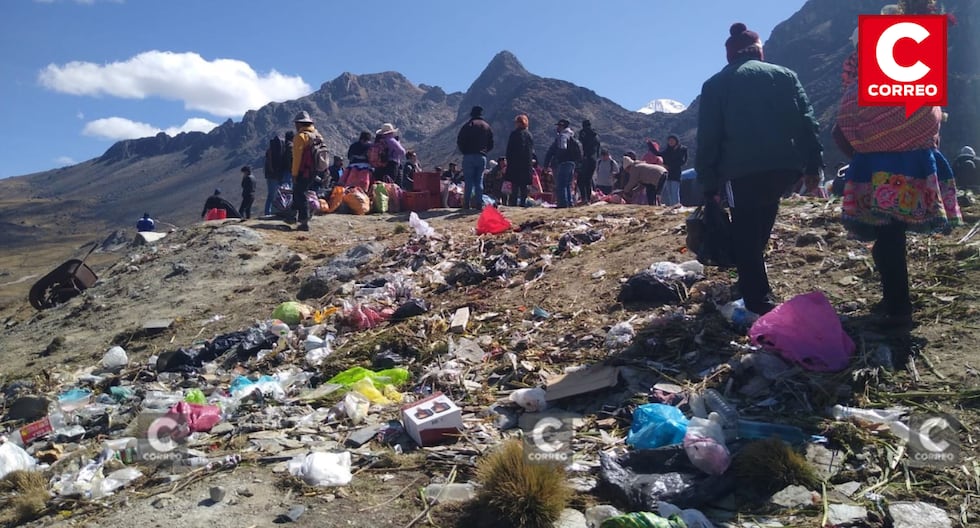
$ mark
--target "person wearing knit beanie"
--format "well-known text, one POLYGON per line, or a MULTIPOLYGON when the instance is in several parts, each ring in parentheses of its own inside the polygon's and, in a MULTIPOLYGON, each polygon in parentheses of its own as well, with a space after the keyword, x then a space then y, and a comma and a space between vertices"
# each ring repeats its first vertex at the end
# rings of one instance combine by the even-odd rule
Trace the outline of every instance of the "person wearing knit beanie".
POLYGON ((747 309, 761 316, 775 308, 775 299, 766 273, 765 253, 777 215, 781 196, 804 177, 808 189, 819 188, 823 168, 822 148, 818 135, 818 126, 806 94, 795 72, 782 66, 763 61, 763 47, 758 35, 742 23, 731 24, 729 37, 725 42, 728 64, 703 84, 700 96, 695 167, 698 181, 705 192, 705 207, 719 207, 723 191, 732 212, 730 236, 715 238, 713 247, 702 247, 699 257, 725 266, 733 259, 737 272, 739 289, 747 309))
POLYGON ((730 37, 726 40, 725 45, 727 55, 727 59, 729 63, 743 56, 749 57, 756 60, 763 60, 763 47, 759 36, 756 32, 750 31, 744 23, 736 22, 730 28, 730 37))

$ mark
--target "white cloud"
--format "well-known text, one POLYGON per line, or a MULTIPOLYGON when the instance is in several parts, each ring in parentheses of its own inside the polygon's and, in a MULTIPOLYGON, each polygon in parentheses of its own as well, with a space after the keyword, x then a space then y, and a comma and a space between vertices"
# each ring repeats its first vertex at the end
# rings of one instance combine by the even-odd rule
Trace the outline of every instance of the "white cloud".
POLYGON ((82 111, 78 111, 76 114, 76 117, 80 120, 84 120, 85 117, 83 112, 82 111))
POLYGON ((73 165, 77 163, 73 158, 66 156, 60 156, 55 158, 54 162, 60 167, 68 166, 73 165))
POLYGON ((301 77, 286 76, 274 70, 260 76, 247 62, 231 59, 206 60, 196 53, 178 53, 153 50, 141 53, 123 62, 116 62, 104 65, 88 62, 74 61, 61 66, 50 64, 40 72, 38 80, 43 86, 58 92, 75 95, 99 96, 104 95, 132 99, 142 99, 153 97, 182 101, 186 109, 202 111, 221 117, 239 116, 251 109, 256 109, 270 102, 293 99, 309 94, 312 90, 301 77))
POLYGON ((170 136, 175 136, 182 132, 190 132, 195 131, 208 132, 219 125, 204 118, 193 118, 189 119, 179 126, 161 129, 145 123, 135 121, 120 117, 111 117, 92 121, 86 124, 82 131, 84 135, 114 140, 134 139, 154 136, 161 132, 165 133, 170 136))

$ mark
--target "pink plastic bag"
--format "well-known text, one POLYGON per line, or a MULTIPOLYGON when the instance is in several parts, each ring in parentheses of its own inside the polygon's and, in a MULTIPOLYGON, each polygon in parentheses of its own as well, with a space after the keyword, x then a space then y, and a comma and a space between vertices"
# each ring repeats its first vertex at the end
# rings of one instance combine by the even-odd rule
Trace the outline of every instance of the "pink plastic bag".
POLYGON ((832 372, 843 370, 848 364, 855 351, 855 344, 843 329, 836 311, 822 292, 816 291, 794 297, 761 317, 752 325, 748 335, 753 343, 778 354, 788 361, 796 363, 809 371, 832 372))
POLYGON ((211 405, 204 405, 185 402, 178 402, 168 411, 168 416, 178 421, 184 420, 188 425, 191 432, 206 432, 211 430, 221 419, 221 411, 219 407, 211 405))

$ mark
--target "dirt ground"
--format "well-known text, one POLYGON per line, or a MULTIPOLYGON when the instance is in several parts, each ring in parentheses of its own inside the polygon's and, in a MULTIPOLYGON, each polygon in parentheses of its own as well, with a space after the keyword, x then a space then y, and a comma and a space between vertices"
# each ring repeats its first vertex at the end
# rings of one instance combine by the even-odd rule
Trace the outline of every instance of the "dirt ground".
MULTIPOLYGON (((93 254, 89 260, 101 281, 81 296, 39 313, 26 303, 32 275, 45 273, 67 258, 87 252, 83 236, 48 245, 14 248, 0 256, 0 358, 3 380, 34 379, 53 386, 73 373, 96 364, 110 345, 124 345, 132 362, 145 363, 151 355, 244 328, 266 318, 281 301, 293 300, 311 270, 359 243, 378 241, 393 254, 415 245, 406 214, 362 216, 330 215, 313 218, 309 234, 291 231, 281 222, 257 220, 201 224, 183 227, 152 246, 127 246, 93 254), (158 335, 142 333, 142 323, 154 319, 174 319, 173 326, 158 335)), ((838 220, 838 204, 815 200, 788 200, 780 210, 767 262, 774 293, 783 300, 817 289, 823 290, 841 315, 863 358, 867 342, 887 342, 899 367, 893 372, 845 372, 840 378, 862 379, 844 399, 871 407, 890 402, 882 395, 905 392, 925 395, 910 402, 920 408, 952 413, 963 425, 964 469, 912 474, 907 484, 883 488, 895 498, 917 498, 939 504, 964 526, 980 521, 980 475, 976 465, 978 421, 975 392, 980 386, 980 285, 980 237, 958 242, 980 218, 980 205, 964 209, 968 225, 949 236, 917 236, 910 238, 909 261, 918 327, 906 335, 878 337, 866 321, 869 308, 881 298, 868 244, 848 239, 838 220)), ((494 246, 523 247, 535 256, 519 276, 454 289, 425 291, 434 314, 448 321, 457 308, 468 305, 475 315, 496 314, 472 322, 467 334, 492 336, 495 347, 510 351, 531 310, 540 308, 549 314, 515 350, 547 371, 606 358, 603 335, 616 322, 676 313, 677 306, 624 306, 615 300, 626 278, 658 261, 682 262, 693 257, 684 248, 684 221, 689 210, 636 206, 603 205, 562 210, 502 208, 514 225, 535 221, 544 222, 519 233, 478 237, 473 233, 477 215, 442 209, 421 214, 450 246, 492 253, 494 246), (554 255, 561 235, 584 226, 602 232, 603 238, 573 254, 554 255)), ((37 526, 268 526, 291 506, 301 504, 309 508, 295 526, 405 526, 423 509, 413 490, 446 473, 446 466, 364 470, 349 487, 320 490, 292 485, 270 464, 248 463, 188 486, 164 498, 124 492, 112 499, 108 509, 38 521, 37 526), (227 487, 229 499, 220 504, 207 505, 208 486, 227 487)), ((667 334, 654 327, 641 330, 662 340, 650 360, 699 363, 712 355, 691 356, 699 347, 694 334, 705 335, 700 322, 667 334)), ((706 278, 685 303, 689 313, 718 318, 704 301, 708 291, 716 302, 730 301, 733 272, 708 268, 706 278)), ((337 361, 356 360, 360 345, 355 334, 337 349, 337 361)), ((674 381, 694 384, 703 381, 688 371, 675 373, 674 381)), ((744 339, 733 333, 710 340, 723 350, 728 340, 744 339)), ((366 276, 399 269, 359 269, 366 276)), ((308 301, 318 308, 331 300, 329 296, 308 301)), ((366 333, 363 340, 379 338, 377 333, 366 333)))

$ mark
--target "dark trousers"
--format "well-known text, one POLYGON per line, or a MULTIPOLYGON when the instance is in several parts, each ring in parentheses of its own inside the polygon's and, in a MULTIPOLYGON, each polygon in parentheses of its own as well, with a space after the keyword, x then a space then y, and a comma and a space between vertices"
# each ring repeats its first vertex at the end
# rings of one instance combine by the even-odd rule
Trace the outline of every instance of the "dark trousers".
POLYGON ((244 193, 243 196, 241 205, 239 209, 239 213, 242 218, 249 219, 251 215, 251 208, 253 204, 254 200, 254 193, 244 193))
POLYGON ((298 214, 298 219, 301 224, 308 224, 309 216, 309 204, 306 197, 306 193, 310 186, 312 179, 306 178, 296 178, 293 188, 292 195, 292 207, 298 214))
POLYGON ((512 184, 512 190, 508 197, 508 201, 507 205, 525 207, 528 194, 528 185, 522 185, 512 184))
POLYGON ((593 176, 595 173, 597 161, 593 158, 587 157, 583 159, 580 169, 578 179, 578 190, 583 203, 587 204, 591 202, 592 191, 593 187, 593 176))
POLYGON ((909 315, 912 311, 910 296, 906 249, 906 224, 898 222, 893 222, 887 225, 876 227, 876 240, 873 246, 872 254, 875 265, 880 273, 884 307, 888 315, 909 315))
POLYGON ((761 315, 771 310, 774 306, 769 299, 771 289, 768 279, 765 262, 765 253, 778 210, 780 198, 785 190, 799 179, 799 173, 791 171, 771 171, 746 175, 730 182, 728 198, 732 215, 732 236, 735 262, 738 275, 738 285, 747 309, 761 315))
POLYGON ((648 205, 657 205, 658 186, 654 184, 644 184, 646 192, 647 201, 648 205))

